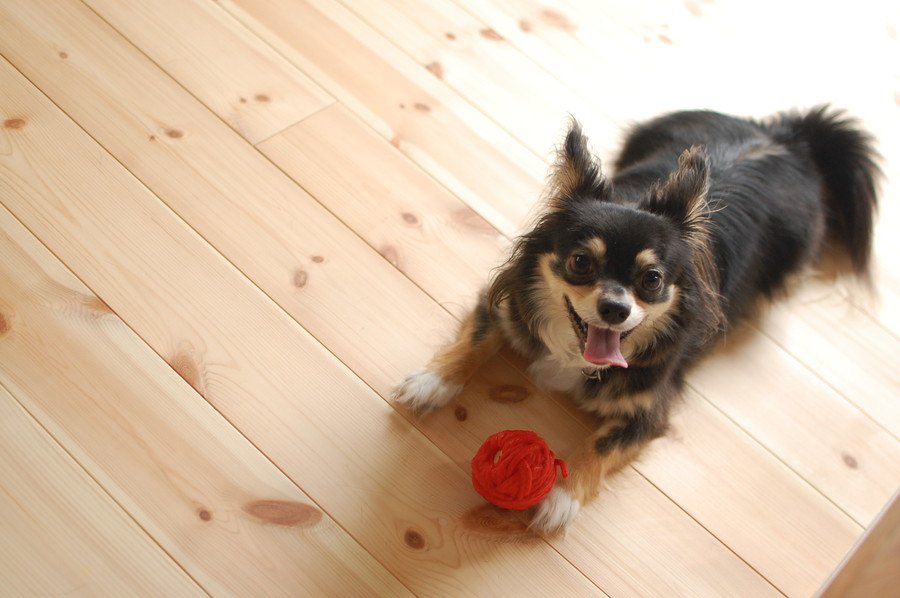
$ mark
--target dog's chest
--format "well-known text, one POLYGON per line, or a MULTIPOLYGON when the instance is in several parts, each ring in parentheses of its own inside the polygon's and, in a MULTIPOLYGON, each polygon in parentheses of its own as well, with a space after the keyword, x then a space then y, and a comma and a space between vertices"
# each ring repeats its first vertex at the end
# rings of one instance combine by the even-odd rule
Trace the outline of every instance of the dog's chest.
POLYGON ((536 385, 544 390, 574 393, 583 383, 585 378, 582 372, 584 364, 579 355, 576 359, 560 357, 551 353, 548 353, 542 357, 532 362, 528 369, 528 373, 536 385))

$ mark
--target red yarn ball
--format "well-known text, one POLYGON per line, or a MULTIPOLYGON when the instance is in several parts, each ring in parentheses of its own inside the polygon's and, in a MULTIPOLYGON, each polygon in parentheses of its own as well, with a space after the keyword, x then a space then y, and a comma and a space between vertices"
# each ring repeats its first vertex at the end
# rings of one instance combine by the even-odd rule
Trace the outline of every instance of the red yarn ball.
POLYGON ((494 505, 507 509, 524 510, 539 503, 551 490, 557 478, 557 466, 565 479, 568 475, 568 469, 564 461, 557 459, 545 441, 533 431, 505 430, 490 436, 481 447, 472 460, 472 479, 475 490, 483 497, 494 505))

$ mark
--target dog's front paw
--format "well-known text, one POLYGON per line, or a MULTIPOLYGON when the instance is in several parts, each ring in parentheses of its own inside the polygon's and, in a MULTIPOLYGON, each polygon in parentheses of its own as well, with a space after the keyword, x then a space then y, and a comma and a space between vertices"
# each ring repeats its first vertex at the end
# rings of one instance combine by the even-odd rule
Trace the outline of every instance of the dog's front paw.
POLYGON ((399 403, 416 412, 425 412, 445 406, 461 392, 463 386, 447 381, 439 375, 423 367, 409 375, 392 393, 392 398, 399 403))
POLYGON ((529 527, 534 531, 543 535, 554 535, 565 531, 569 525, 574 519, 580 510, 581 505, 579 501, 572 497, 566 490, 559 486, 555 486, 547 496, 536 506, 536 511, 529 527))

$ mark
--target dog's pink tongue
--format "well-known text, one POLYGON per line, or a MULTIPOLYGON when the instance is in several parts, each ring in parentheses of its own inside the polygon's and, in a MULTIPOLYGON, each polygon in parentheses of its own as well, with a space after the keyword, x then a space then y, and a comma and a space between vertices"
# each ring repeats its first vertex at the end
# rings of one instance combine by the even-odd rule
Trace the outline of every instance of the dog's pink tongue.
POLYGON ((588 324, 587 339, 585 345, 583 356, 586 361, 596 364, 607 364, 620 367, 627 368, 628 365, 620 351, 620 332, 607 329, 602 329, 588 324))

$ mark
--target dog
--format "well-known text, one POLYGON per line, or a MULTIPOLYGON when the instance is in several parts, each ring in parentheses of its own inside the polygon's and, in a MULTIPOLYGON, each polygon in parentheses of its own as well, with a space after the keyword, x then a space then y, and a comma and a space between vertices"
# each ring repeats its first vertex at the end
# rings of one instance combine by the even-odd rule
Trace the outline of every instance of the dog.
POLYGON ((870 258, 880 172, 873 138, 842 112, 821 105, 807 112, 782 112, 764 120, 743 119, 709 111, 683 111, 664 115, 633 128, 626 136, 611 178, 605 177, 577 121, 573 119, 550 176, 545 205, 533 228, 516 240, 509 260, 497 270, 453 342, 437 352, 427 366, 411 374, 394 390, 394 400, 419 413, 444 406, 459 394, 469 377, 492 355, 507 345, 529 362, 528 374, 539 388, 566 393, 581 407, 598 415, 598 427, 568 459, 570 472, 532 512, 530 527, 547 536, 565 530, 584 504, 596 496, 605 477, 627 465, 652 440, 665 433, 671 404, 678 398, 686 371, 719 337, 763 299, 782 293, 790 276, 819 261, 827 244, 845 251, 851 273, 869 281, 870 258))

